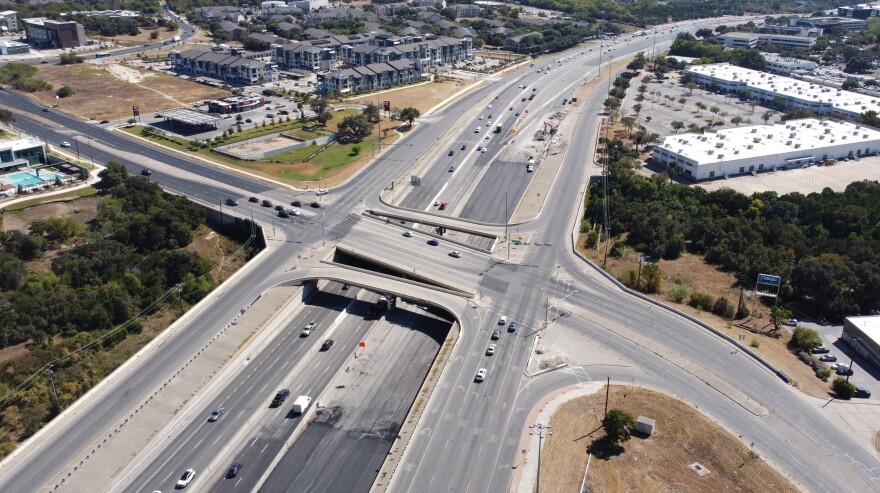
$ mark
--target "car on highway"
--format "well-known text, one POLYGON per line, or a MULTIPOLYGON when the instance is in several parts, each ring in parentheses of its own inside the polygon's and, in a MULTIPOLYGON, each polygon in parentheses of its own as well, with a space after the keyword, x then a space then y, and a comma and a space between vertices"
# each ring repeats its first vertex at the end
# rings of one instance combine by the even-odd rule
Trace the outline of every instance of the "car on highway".
POLYGON ((60 143, 61 147, 67 148, 71 147, 71 144, 69 142, 65 141, 64 141, 60 143))
POLYGON ((810 352, 813 354, 822 354, 829 353, 830 351, 827 347, 823 346, 817 346, 812 348, 810 352))
POLYGON ((476 374, 475 377, 475 382, 483 382, 485 379, 487 375, 487 370, 484 368, 480 368, 476 374))
POLYGON ((453 156, 454 154, 454 150, 449 150, 448 155, 449 156, 453 156))
POLYGON ((830 354, 824 354, 818 358, 820 359, 818 360, 825 362, 836 362, 838 358, 834 355, 830 354))
POLYGON ((448 202, 441 202, 439 205, 438 209, 441 210, 445 210, 448 206, 448 202))
POLYGON ((521 102, 525 102, 527 100, 524 96, 522 99, 521 97, 521 102))
POLYGON ((252 203, 256 203, 260 201, 259 200, 257 197, 253 196, 252 196, 250 197, 249 197, 248 201, 252 203))
POLYGON ((478 120, 482 120, 484 119, 483 115, 480 115, 478 118, 478 120))
POLYGON ((151 176, 151 170, 147 169, 142 169, 141 171, 141 175, 146 176, 151 176))
POLYGON ((534 170, 534 166, 530 164, 526 167, 527 174, 528 173, 532 173, 534 170))
POLYGON ((854 397, 861 398, 869 398, 871 397, 871 393, 870 391, 866 389, 861 387, 857 387, 855 392, 854 397))
POLYGON ((328 339, 323 342, 321 347, 321 351, 326 351, 330 349, 334 344, 335 343, 333 339, 328 339))
POLYGON ((516 112, 515 115, 515 116, 519 117, 517 116, 520 116, 520 112, 516 112))
POLYGON ((464 144, 462 145, 460 150, 462 150, 462 151, 466 150, 466 144, 464 144))
POLYGON ((98 123, 100 124, 107 124, 111 122, 108 120, 103 120, 98 123))
POLYGON ((292 206, 297 207, 302 207, 302 202, 298 200, 294 200, 291 204, 292 206))
POLYGON ((410 231, 408 230, 403 233, 403 236, 408 238, 413 236, 413 233, 410 231))
POLYGON ((431 239, 427 241, 427 244, 433 246, 437 246, 439 245, 439 241, 436 239, 431 239))
POLYGON ((219 420, 221 416, 225 413, 225 408, 221 407, 218 407, 213 411, 208 419, 209 422, 215 422, 219 420))
POLYGON ((290 216, 290 215, 286 210, 282 209, 283 210, 278 211, 278 217, 283 218, 289 218, 290 216))
POLYGON ((461 258, 461 253, 458 251, 451 251, 448 255, 454 258, 461 258))
POLYGON ((321 204, 318 202, 312 202, 310 205, 311 208, 316 208, 314 209, 321 208, 321 204))
MULTIPOLYGON (((43 108, 42 111, 44 112, 48 112, 50 111, 49 108, 43 108)), ((45 63, 44 61, 43 63, 45 63)))
POLYGON ((518 326, 516 321, 511 321, 508 327, 507 331, 513 333, 511 332, 515 332, 518 326))
POLYGON ((491 120, 493 118, 493 114, 489 114, 487 118, 489 120, 491 120))
POLYGON ((490 356, 491 356, 495 354, 497 344, 491 344, 487 347, 485 355, 490 356))
POLYGON ((175 489, 183 489, 187 487, 195 476, 195 471, 192 469, 187 469, 183 474, 176 484, 175 489))
POLYGON ((500 317, 497 323, 497 325, 506 325, 507 323, 508 317, 505 315, 504 315, 500 317))
MULTIPOLYGON (((490 103, 487 107, 487 109, 491 109, 492 107, 492 106, 490 103)), ((492 116, 488 117, 491 118, 491 117, 492 116)), ((496 98, 497 100, 497 95, 496 98)))
POLYGON ((500 338, 501 334, 501 330, 499 329, 495 329, 492 334, 491 336, 491 340, 497 340, 500 338))
POLYGON ((238 206, 238 201, 234 199, 230 198, 229 198, 224 202, 229 206, 238 206))
POLYGON ((290 393, 289 389, 280 389, 275 395, 271 404, 271 407, 276 407, 280 406, 289 395, 290 393))
POLYGON ((236 462, 231 465, 226 474, 227 479, 236 477, 242 468, 243 464, 236 462))
POLYGON ((450 165, 448 171, 449 172, 453 172, 455 171, 455 167, 454 165, 450 165))
POLYGON ((273 207, 273 203, 269 200, 268 199, 264 199, 261 205, 264 207, 273 207))
POLYGON ((306 337, 310 335, 316 328, 316 322, 311 322, 302 330, 301 335, 302 337, 306 337))
POLYGON ((268 118, 270 118, 270 119, 275 117, 275 115, 271 113, 269 113, 265 116, 268 118))
POLYGON ((324 195, 329 194, 329 190, 325 188, 318 188, 315 193, 316 193, 317 196, 320 196, 324 195))
POLYGON ((275 206, 275 210, 280 212, 281 211, 282 211, 286 208, 282 205, 280 204, 275 206))

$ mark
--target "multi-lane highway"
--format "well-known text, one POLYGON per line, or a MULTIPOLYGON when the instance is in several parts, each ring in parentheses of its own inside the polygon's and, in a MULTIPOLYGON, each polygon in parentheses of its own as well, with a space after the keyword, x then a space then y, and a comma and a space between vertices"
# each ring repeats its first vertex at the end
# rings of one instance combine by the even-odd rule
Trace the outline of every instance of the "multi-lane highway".
MULTIPOLYGON (((604 91, 578 105, 574 134, 561 136, 569 143, 564 162, 538 219, 519 226, 521 232, 536 232, 557 246, 528 249, 518 264, 486 259, 484 269, 444 265, 429 274, 454 283, 476 286, 479 294, 472 308, 452 310, 462 325, 462 334, 421 419, 419 427, 392 479, 392 491, 508 491, 528 410, 546 393, 583 379, 610 377, 622 380, 637 376, 641 382, 684 397, 747 441, 807 490, 874 491, 880 489, 872 471, 877 465, 876 456, 832 424, 818 408, 735 347, 671 313, 619 291, 571 254, 570 235, 580 203, 579 195, 587 178, 604 91), (613 349, 634 363, 635 370, 605 367, 585 372, 561 372, 529 380, 522 375, 537 330, 543 329, 546 299, 567 297, 567 302, 596 315, 573 324, 587 339, 613 349), (685 366, 606 329, 611 324, 626 327, 690 361, 685 366), (489 339, 502 314, 520 324, 515 332, 502 331, 497 342, 489 339), (727 383, 728 392, 705 384, 715 377, 727 383), (477 369, 487 368, 486 381, 474 382, 477 369), (553 277, 560 272, 573 282, 562 285, 553 277), (494 356, 485 354, 490 341, 498 344, 494 356), (742 406, 743 394, 758 406, 742 406), (749 411, 754 408, 770 410, 768 415, 749 411)), ((322 233, 331 232, 329 240, 359 246, 378 238, 387 239, 370 245, 370 255, 387 257, 419 269, 425 242, 401 237, 400 227, 370 223, 366 228, 346 218, 362 203, 382 209, 376 195, 422 156, 429 160, 422 174, 423 185, 401 199, 400 205, 425 210, 443 196, 456 197, 449 213, 487 221, 501 221, 499 197, 519 198, 531 175, 524 172, 525 157, 509 141, 528 137, 574 88, 598 74, 603 82, 608 70, 599 71, 599 49, 571 49, 569 62, 553 64, 551 75, 540 75, 528 65, 468 94, 423 121, 404 140, 386 150, 369 169, 335 190, 321 211, 325 228, 313 217, 312 223, 275 222, 279 234, 297 241, 281 242, 224 292, 222 305, 187 323, 165 350, 157 351, 112 385, 130 392, 101 392, 82 405, 82 411, 55 425, 52 436, 33 445, 0 473, 0 491, 30 491, 52 478, 96 436, 165 378, 167 369, 177 367, 241 306, 282 278, 293 254, 322 241, 322 233), (485 139, 487 110, 507 123, 522 109, 518 133, 485 139), (521 101, 537 85, 534 101, 521 101), (473 130, 483 121, 480 140, 473 130), (480 144, 489 147, 486 153, 474 151, 480 144)), ((289 190, 119 136, 100 127, 40 108, 14 93, 3 92, 0 103, 17 111, 18 127, 54 142, 72 139, 91 143, 96 161, 120 160, 135 170, 148 166, 161 186, 211 206, 228 197, 260 196, 282 203, 292 197, 289 190)), ((211 447, 182 447, 210 428, 214 440, 237 422, 231 413, 213 429, 203 422, 209 406, 196 410, 176 442, 157 451, 169 463, 138 467, 133 488, 164 488, 187 467, 212 463, 211 447)), ((341 445, 351 455, 354 442, 328 440, 307 433, 301 449, 281 460, 286 466, 307 467, 303 475, 278 467, 265 485, 279 485, 294 478, 314 486, 311 491, 332 491, 341 484, 360 491, 364 467, 338 471, 337 482, 322 482, 308 451, 329 458, 322 445, 341 445)), ((666 31, 605 47, 602 62, 663 46, 676 35, 666 31)), ((254 427, 253 439, 268 447, 276 446, 300 423, 291 419, 278 434, 254 427)), ((254 406, 263 419, 279 418, 259 409, 270 395, 260 395, 234 404, 235 408, 254 406)), ((242 201, 239 210, 269 224, 269 211, 242 201)), ((313 372, 286 381, 305 386, 330 380, 313 372)), ((264 460, 250 455, 244 470, 248 479, 264 460)), ((269 383, 283 380, 284 367, 270 370, 269 383)), ((479 258, 477 253, 460 247, 469 262, 479 258)), ((195 489, 213 491, 208 480, 195 489)))

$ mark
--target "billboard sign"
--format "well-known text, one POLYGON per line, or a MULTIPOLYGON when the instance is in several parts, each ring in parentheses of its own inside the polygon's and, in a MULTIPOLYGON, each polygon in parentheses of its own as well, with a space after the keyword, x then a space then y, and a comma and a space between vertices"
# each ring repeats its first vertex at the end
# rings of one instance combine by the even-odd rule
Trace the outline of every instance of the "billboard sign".
POLYGON ((391 108, 391 104, 390 100, 384 100, 383 103, 383 107, 384 111, 389 112, 391 108))
POLYGON ((764 274, 759 274, 758 279, 758 283, 761 284, 770 285, 774 286, 779 287, 781 283, 781 276, 776 276, 764 274))

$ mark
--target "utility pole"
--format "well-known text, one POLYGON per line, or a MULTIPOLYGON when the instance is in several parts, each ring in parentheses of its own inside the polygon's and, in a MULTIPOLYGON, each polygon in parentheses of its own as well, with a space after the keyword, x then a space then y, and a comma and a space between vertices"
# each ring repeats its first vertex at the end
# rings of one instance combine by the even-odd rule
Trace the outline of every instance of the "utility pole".
POLYGON ((529 427, 534 430, 529 435, 533 435, 537 432, 539 438, 538 459, 538 465, 537 478, 536 493, 540 493, 540 479, 541 459, 542 443, 544 438, 548 435, 552 435, 551 429, 551 425, 545 425, 540 423, 536 423, 535 425, 529 427))
POLYGON ((47 368, 48 374, 49 372, 50 381, 54 395, 56 406, 59 412, 61 411, 60 401, 58 396, 56 386, 54 380, 54 375, 53 366, 49 365, 47 368))
POLYGON ((325 235, 324 218, 324 214, 326 214, 322 212, 321 220, 322 234, 322 245, 326 244, 325 243, 325 235))
POLYGON ((605 377, 607 378, 606 385, 606 394, 604 416, 607 416, 608 409, 608 405, 610 390, 610 377, 605 377))
POLYGON ((640 275, 642 267, 643 256, 640 252, 639 257, 639 263, 637 279, 636 290, 640 290, 640 275))

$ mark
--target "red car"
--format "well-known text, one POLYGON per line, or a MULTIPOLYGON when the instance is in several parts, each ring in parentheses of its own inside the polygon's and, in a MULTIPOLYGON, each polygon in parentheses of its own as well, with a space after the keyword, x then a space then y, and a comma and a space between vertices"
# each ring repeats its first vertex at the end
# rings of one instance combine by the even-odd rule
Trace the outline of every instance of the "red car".
POLYGON ((439 210, 444 210, 447 208, 448 204, 447 202, 441 202, 439 206, 439 210))

